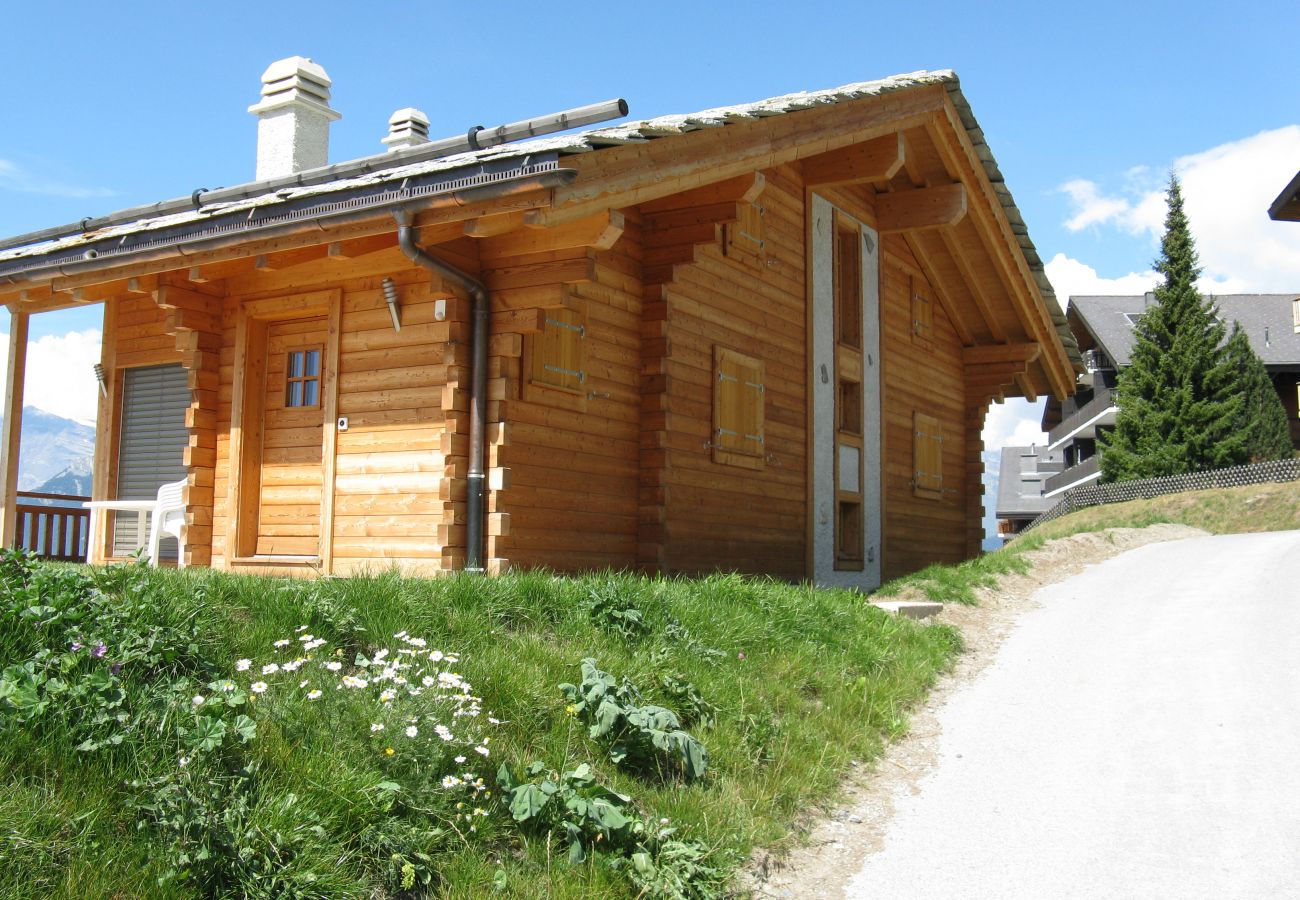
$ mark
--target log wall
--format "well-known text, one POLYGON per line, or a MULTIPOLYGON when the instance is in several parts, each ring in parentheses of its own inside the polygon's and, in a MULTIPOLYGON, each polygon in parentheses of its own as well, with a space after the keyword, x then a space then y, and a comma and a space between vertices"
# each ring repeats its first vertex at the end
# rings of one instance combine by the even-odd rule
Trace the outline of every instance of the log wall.
MULTIPOLYGON (((649 276, 646 289, 655 293, 663 323, 650 334, 665 339, 666 356, 658 362, 662 392, 646 408, 656 415, 658 485, 661 500, 659 566, 671 572, 738 570, 791 578, 803 577, 806 561, 806 438, 804 374, 806 370, 804 235, 804 197, 797 173, 789 167, 763 172, 766 183, 757 201, 762 208, 763 257, 756 262, 725 256, 721 238, 694 243, 689 260, 675 263, 659 285, 649 276), (712 413, 715 346, 761 360, 765 367, 764 452, 761 468, 752 469, 712 461, 712 413)), ((662 243, 665 253, 674 249, 667 236, 662 243)), ((643 520, 651 517, 643 505, 643 520)))
MULTIPOLYGON (((759 263, 726 254, 725 226, 739 214, 716 202, 691 213, 661 202, 653 212, 625 211, 626 226, 612 249, 531 250, 528 241, 462 239, 430 249, 484 279, 493 295, 493 336, 490 349, 487 555, 492 569, 543 566, 563 571, 635 566, 678 573, 731 569, 790 578, 804 578, 808 564, 807 274, 805 264, 809 194, 795 165, 763 172, 763 254, 759 263), (714 351, 717 346, 759 359, 765 367, 765 453, 758 469, 715 463, 711 450, 714 351), (528 383, 527 348, 548 307, 579 308, 586 317, 584 391, 567 393, 528 383)), ((333 481, 322 488, 332 498, 333 530, 323 537, 335 573, 393 565, 415 572, 453 571, 464 564, 468 412, 468 308, 392 247, 351 259, 312 259, 279 271, 254 270, 225 279, 207 330, 185 339, 150 296, 117 301, 112 345, 116 366, 180 361, 188 347, 216 391, 192 410, 194 498, 213 500, 194 520, 191 563, 310 574, 312 566, 259 566, 235 561, 229 530, 230 435, 238 304, 328 288, 342 290, 336 412, 350 424, 337 434, 333 481), (394 331, 380 283, 393 277, 401 297, 402 329, 394 331)), ((881 308, 884 494, 883 574, 888 579, 935 561, 957 561, 968 554, 980 510, 970 460, 979 433, 964 395, 960 341, 938 303, 929 342, 912 340, 911 284, 929 287, 905 240, 892 235, 883 241, 881 308), (944 492, 938 500, 912 493, 912 417, 917 410, 938 417, 944 429, 944 492)), ((869 190, 826 191, 833 203, 870 225, 876 220, 869 190)))

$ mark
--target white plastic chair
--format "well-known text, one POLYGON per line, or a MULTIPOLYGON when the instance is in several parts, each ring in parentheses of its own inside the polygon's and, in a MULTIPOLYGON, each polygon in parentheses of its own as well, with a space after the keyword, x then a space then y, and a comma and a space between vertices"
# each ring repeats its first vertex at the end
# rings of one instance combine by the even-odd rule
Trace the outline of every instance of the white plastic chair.
POLYGON ((183 490, 187 482, 183 480, 160 486, 151 519, 148 549, 150 564, 156 568, 160 561, 160 543, 164 533, 176 537, 178 548, 177 567, 184 567, 185 542, 182 535, 185 518, 185 507, 183 499, 183 490))
MULTIPOLYGON (((182 536, 185 516, 183 493, 186 481, 182 480, 160 486, 154 501, 142 500, 107 500, 86 502, 82 505, 91 510, 92 516, 96 516, 100 510, 113 510, 119 512, 135 512, 139 518, 139 538, 144 539, 144 515, 150 514, 150 525, 146 544, 151 565, 157 567, 160 562, 160 544, 164 534, 173 535, 178 541, 178 567, 183 567, 185 544, 182 536)), ((93 535, 95 526, 92 522, 90 530, 93 535)))

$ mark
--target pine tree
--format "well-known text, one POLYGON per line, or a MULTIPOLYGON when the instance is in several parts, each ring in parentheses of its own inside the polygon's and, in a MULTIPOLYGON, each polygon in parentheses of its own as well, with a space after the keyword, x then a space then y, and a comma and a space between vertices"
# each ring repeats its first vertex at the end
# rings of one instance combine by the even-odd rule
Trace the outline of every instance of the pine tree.
POLYGON ((1155 290, 1155 301, 1138 320, 1130 365, 1119 374, 1116 391, 1119 408, 1114 432, 1102 435, 1102 480, 1113 481, 1174 475, 1238 464, 1247 460, 1246 437, 1236 429, 1244 402, 1234 373, 1225 362, 1222 346, 1226 331, 1211 302, 1201 296, 1195 285, 1200 271, 1177 177, 1171 174, 1167 197, 1168 207, 1160 256, 1154 264, 1164 280, 1155 290))
POLYGON ((1243 400, 1242 406, 1235 428, 1245 435, 1247 461, 1253 462, 1289 458, 1294 455, 1286 412, 1266 370, 1264 363, 1251 346, 1245 333, 1236 322, 1233 330, 1224 349, 1225 362, 1238 377, 1243 400))

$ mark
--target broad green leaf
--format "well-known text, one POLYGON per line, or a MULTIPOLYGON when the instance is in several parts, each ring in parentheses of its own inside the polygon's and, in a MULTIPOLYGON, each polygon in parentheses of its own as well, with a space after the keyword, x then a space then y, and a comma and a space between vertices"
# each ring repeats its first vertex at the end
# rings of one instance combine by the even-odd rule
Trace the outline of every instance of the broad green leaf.
POLYGON ((255 721, 249 717, 241 714, 236 717, 234 721, 234 728, 243 743, 247 743, 256 738, 257 732, 257 725, 255 721))
POLYGON ((589 816, 602 827, 610 831, 616 831, 626 826, 630 820, 608 801, 603 799, 598 799, 591 802, 589 816))
POLYGON ((544 808, 549 798, 535 784, 524 784, 512 791, 511 796, 510 807, 513 818, 519 822, 526 822, 539 815, 544 808))

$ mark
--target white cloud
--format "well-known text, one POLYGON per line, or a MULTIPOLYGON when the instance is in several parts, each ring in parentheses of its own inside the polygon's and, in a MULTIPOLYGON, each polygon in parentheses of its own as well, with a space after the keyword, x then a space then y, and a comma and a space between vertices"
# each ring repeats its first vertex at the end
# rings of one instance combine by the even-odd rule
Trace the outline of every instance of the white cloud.
MULTIPOLYGON (((1206 292, 1286 292, 1300 287, 1300 257, 1295 226, 1270 220, 1266 212, 1273 199, 1295 174, 1300 154, 1300 126, 1286 126, 1176 159, 1171 167, 1181 178, 1186 209, 1204 270, 1200 285, 1206 292)), ((1152 185, 1147 166, 1135 166, 1124 173, 1124 187, 1114 194, 1105 194, 1094 180, 1074 179, 1059 186, 1070 197, 1071 214, 1064 224, 1071 231, 1107 226, 1135 235, 1148 235, 1154 252, 1163 231, 1166 210, 1163 185, 1152 185)), ((1048 266, 1048 273, 1062 298, 1072 293, 1134 293, 1134 279, 1149 273, 1132 273, 1117 279, 1100 279, 1091 268, 1058 254, 1048 266), (1063 291, 1056 278, 1093 287, 1063 291)))
POLYGON ((1300 124, 1263 133, 1176 160, 1175 167, 1183 181, 1186 208, 1206 275, 1218 282, 1234 285, 1219 291, 1288 292, 1300 288, 1300 236, 1294 223, 1277 223, 1268 218, 1267 208, 1300 167, 1300 124))
MULTIPOLYGON (((73 331, 61 336, 47 335, 29 343, 24 388, 24 405, 34 406, 56 415, 94 426, 96 417, 99 391, 92 366, 99 361, 102 336, 98 328, 83 331, 73 331)), ((0 358, 7 353, 9 336, 0 333, 0 358)), ((6 372, 0 365, 0 393, 5 389, 6 372)))
POLYGON ((1127 201, 1117 197, 1102 197, 1095 182, 1083 179, 1076 179, 1061 185, 1060 190, 1070 196, 1075 214, 1064 223, 1069 231, 1078 231, 1093 225, 1103 224, 1119 220, 1129 212, 1130 205, 1127 201))
POLYGON ((1153 289, 1159 281, 1159 275, 1153 270, 1131 273, 1115 278, 1104 278, 1092 267, 1078 260, 1068 257, 1062 253, 1057 253, 1043 268, 1063 307, 1070 296, 1079 295, 1130 295, 1141 294, 1153 289))
POLYGON ((1046 434, 1042 432, 1040 425, 1044 404, 1042 399, 1032 403, 1020 398, 1009 398, 1003 403, 992 403, 986 416, 982 437, 986 450, 996 450, 1005 446, 1027 446, 1033 444, 1043 445, 1046 441, 1046 434))
POLYGON ((0 158, 0 190, 4 190, 76 199, 112 196, 115 192, 107 188, 89 187, 82 187, 44 178, 28 171, 11 161, 0 158))

